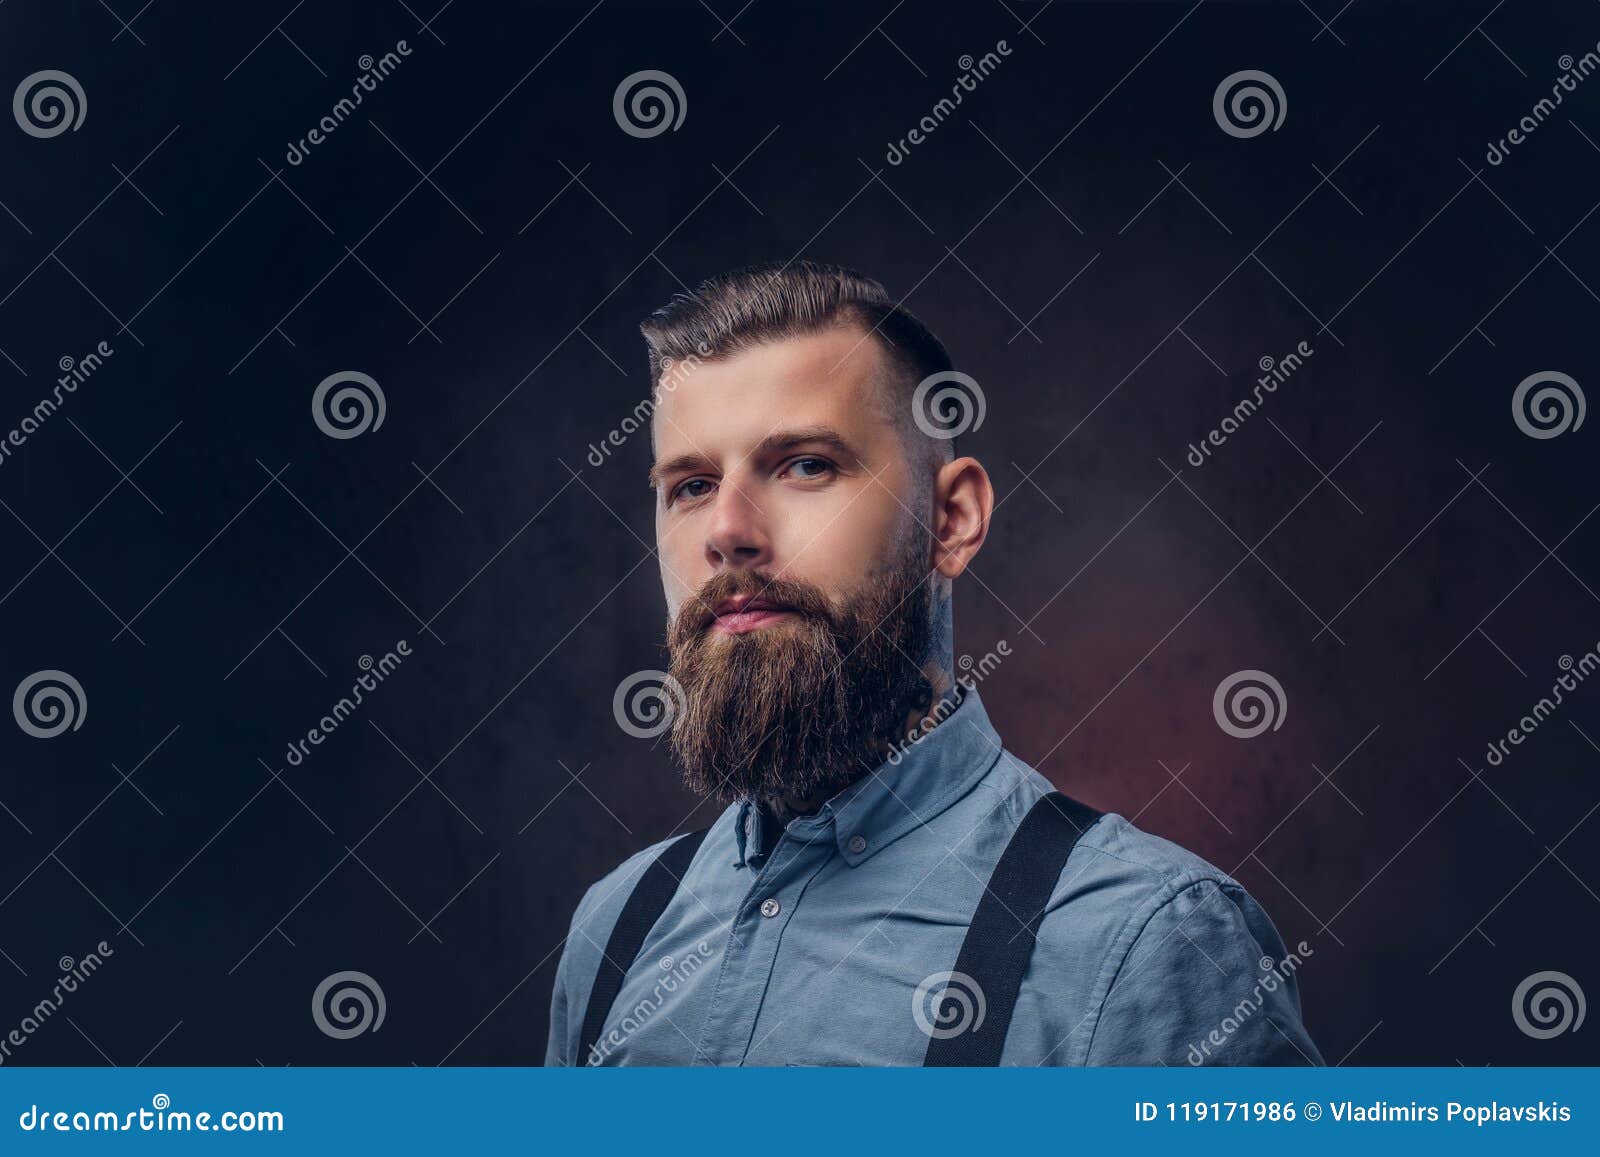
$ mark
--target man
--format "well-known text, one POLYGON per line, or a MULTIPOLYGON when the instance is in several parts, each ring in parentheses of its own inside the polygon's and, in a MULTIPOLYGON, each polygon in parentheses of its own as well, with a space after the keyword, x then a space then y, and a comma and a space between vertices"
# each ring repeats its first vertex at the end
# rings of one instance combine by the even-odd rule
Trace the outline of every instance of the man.
POLYGON ((975 459, 954 454, 960 404, 939 389, 959 380, 940 341, 873 282, 844 269, 797 262, 735 271, 676 298, 643 323, 655 387, 653 422, 656 533, 668 618, 673 751, 692 790, 730 804, 709 828, 643 850, 590 888, 576 912, 555 981, 547 1063, 572 1065, 1321 1064, 1301 1019, 1296 972, 1311 947, 1288 953, 1264 911, 1227 875, 1181 848, 1071 800, 1001 747, 971 678, 956 680, 950 589, 984 545, 994 500, 989 476, 975 459))

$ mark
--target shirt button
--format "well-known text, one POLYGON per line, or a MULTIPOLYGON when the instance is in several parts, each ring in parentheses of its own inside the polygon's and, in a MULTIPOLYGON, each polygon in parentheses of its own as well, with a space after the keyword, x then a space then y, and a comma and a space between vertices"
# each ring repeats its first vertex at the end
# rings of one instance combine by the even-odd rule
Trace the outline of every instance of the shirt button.
POLYGON ((860 854, 867 848, 867 840, 862 836, 858 834, 852 836, 848 842, 848 850, 854 854, 860 854))
POLYGON ((760 910, 762 917, 771 918, 779 914, 781 907, 777 899, 769 897, 761 903, 760 910))

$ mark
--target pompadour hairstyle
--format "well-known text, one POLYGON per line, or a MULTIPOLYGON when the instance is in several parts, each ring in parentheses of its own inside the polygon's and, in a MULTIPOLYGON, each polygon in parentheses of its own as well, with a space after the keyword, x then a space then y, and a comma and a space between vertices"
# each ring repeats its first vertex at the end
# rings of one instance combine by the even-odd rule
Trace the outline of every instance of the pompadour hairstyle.
MULTIPOLYGON (((893 300, 880 283, 847 268, 808 261, 754 265, 706 279, 693 293, 679 293, 640 324, 648 346, 652 383, 660 383, 664 370, 691 359, 720 360, 756 346, 838 327, 857 326, 879 343, 899 381, 900 393, 885 400, 909 433, 917 433, 911 418, 911 399, 917 385, 929 376, 954 368, 945 347, 923 323, 893 300)), ((953 438, 938 443, 941 458, 954 453, 953 438)))

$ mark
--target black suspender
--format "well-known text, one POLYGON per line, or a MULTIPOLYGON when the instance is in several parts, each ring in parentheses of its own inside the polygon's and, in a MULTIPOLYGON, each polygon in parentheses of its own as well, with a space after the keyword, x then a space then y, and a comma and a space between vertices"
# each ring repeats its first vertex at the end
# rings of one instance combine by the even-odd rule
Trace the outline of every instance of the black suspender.
POLYGON ((628 969, 637 957, 647 936, 670 902, 709 829, 703 829, 678 839, 661 852, 638 879, 620 914, 606 945, 591 991, 585 1014, 576 1064, 586 1064, 599 1039, 628 969))
MULTIPOLYGON (((998 1066, 1024 975, 1033 952, 1044 911, 1074 845, 1103 814, 1056 791, 1039 798, 1020 823, 991 874, 957 958, 954 971, 984 995, 985 1017, 975 1029, 931 1039, 924 1061, 925 1066, 998 1066)), ((675 894, 707 831, 688 834, 667 847, 640 877, 621 912, 604 951, 586 1008, 577 1063, 585 1063, 597 1044, 628 971, 648 935, 675 894)))
POLYGON ((1033 951, 1046 906, 1074 845, 1102 813, 1055 791, 1038 799, 1019 825, 992 872, 954 966, 964 985, 975 986, 986 1002, 986 1014, 980 1025, 958 1034, 932 1038, 924 1060, 924 1066, 995 1066, 999 1063, 1023 977, 1033 951))

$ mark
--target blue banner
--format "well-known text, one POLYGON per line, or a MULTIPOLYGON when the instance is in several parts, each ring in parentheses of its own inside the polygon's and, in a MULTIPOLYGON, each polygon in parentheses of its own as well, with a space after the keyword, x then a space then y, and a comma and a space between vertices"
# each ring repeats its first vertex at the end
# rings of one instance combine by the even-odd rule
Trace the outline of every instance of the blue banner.
POLYGON ((87 1144, 110 1148, 283 1146, 287 1152, 347 1152, 359 1145, 396 1153, 456 1151, 463 1143, 503 1143, 534 1154, 561 1146, 587 1153, 681 1152, 757 1142, 764 1155, 814 1151, 819 1143, 842 1145, 852 1152, 979 1153, 1032 1141, 1044 1152, 1077 1151, 1089 1145, 1182 1146, 1184 1152, 1239 1152, 1242 1145, 1303 1153, 1401 1153, 1420 1143, 1449 1145, 1452 1153, 1498 1153, 1529 1145, 1542 1155, 1597 1152, 1597 1069, 1359 1069, 699 1070, 58 1068, 0 1070, 0 1151, 11 1154, 87 1144))

